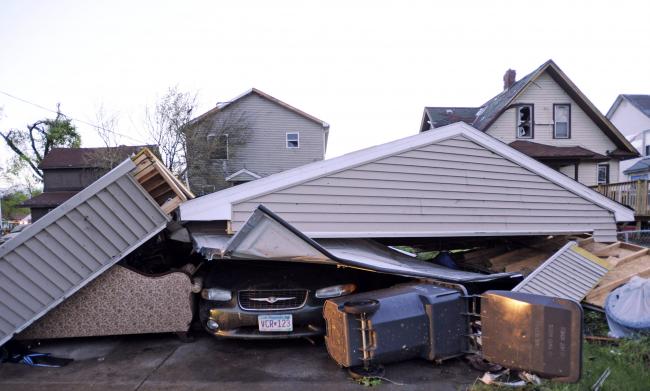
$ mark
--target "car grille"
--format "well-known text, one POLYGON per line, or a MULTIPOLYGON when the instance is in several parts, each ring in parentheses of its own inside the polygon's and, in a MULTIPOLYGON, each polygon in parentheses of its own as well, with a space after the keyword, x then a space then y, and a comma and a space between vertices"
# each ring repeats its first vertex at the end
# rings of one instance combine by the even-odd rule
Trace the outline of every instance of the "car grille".
POLYGON ((308 292, 307 290, 245 290, 238 293, 239 304, 242 309, 247 310, 278 310, 297 309, 303 307, 306 303, 308 292))

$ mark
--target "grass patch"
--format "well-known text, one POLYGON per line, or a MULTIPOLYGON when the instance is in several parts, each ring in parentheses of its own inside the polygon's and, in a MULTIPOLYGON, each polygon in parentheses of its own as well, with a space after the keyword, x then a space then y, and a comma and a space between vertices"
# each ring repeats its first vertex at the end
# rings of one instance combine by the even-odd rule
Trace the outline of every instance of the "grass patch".
MULTIPOLYGON (((605 380, 602 390, 607 391, 650 391, 650 336, 636 339, 623 340, 616 346, 584 342, 583 348, 583 361, 582 376, 579 383, 571 384, 557 383, 546 381, 540 386, 529 386, 517 390, 562 391, 576 391, 589 390, 606 369, 610 368, 612 374, 605 380)), ((513 390, 512 388, 489 386, 478 382, 469 389, 475 391, 513 390)))

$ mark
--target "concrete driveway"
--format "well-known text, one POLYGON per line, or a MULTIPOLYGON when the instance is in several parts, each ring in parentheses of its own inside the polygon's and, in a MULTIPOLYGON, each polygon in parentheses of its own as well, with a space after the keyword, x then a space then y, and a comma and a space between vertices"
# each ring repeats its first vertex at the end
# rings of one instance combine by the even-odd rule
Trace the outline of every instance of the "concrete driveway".
MULTIPOLYGON (((19 364, 0 364, 0 390, 200 390, 311 390, 361 390, 365 388, 350 380, 346 371, 339 368, 328 356, 323 342, 313 345, 305 340, 252 342, 248 341, 222 341, 200 333, 193 343, 182 343, 174 335, 156 335, 75 339, 47 341, 34 350, 62 357, 75 358, 74 362, 63 368, 34 368, 19 364)), ((386 378, 405 385, 396 385, 384 380, 378 388, 406 390, 465 390, 480 374, 461 360, 451 360, 438 366, 420 359, 386 366, 386 378)))

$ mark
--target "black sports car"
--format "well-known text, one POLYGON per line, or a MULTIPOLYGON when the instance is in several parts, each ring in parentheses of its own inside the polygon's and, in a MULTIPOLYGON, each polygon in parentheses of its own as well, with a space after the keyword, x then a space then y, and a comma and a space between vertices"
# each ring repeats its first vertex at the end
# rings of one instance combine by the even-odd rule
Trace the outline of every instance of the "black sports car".
POLYGON ((310 337, 324 334, 323 304, 326 299, 390 286, 405 279, 399 277, 349 268, 340 268, 335 265, 309 264, 291 262, 235 260, 219 260, 210 262, 205 265, 203 288, 199 305, 199 316, 202 326, 211 334, 221 337, 257 339, 310 337))

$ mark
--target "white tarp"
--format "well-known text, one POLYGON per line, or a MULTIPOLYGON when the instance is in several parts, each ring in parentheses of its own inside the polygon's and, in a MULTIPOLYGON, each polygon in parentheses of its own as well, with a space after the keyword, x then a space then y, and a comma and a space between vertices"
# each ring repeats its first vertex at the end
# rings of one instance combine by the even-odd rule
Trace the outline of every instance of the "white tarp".
POLYGON ((607 298, 605 306, 605 310, 610 331, 610 335, 617 338, 630 336, 632 334, 645 331, 646 332, 650 331, 650 279, 644 279, 636 276, 631 278, 629 282, 613 291, 607 298))

